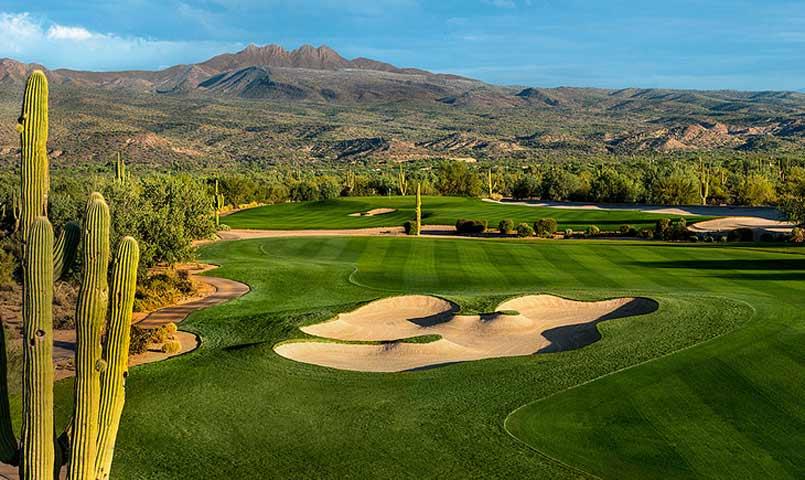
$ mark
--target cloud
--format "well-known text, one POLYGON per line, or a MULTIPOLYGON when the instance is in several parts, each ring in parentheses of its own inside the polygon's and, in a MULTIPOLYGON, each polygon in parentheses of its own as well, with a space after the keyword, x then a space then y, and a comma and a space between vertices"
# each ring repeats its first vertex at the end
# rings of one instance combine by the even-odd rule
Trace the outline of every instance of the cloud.
POLYGON ((46 36, 48 39, 61 40, 66 40, 85 41, 93 38, 94 37, 103 37, 103 35, 95 34, 82 27, 76 27, 64 26, 56 24, 49 27, 46 36))
POLYGON ((97 32, 78 25, 63 25, 36 17, 29 13, 14 13, 0 12, 0 57, 9 56, 21 61, 42 64, 49 68, 67 67, 77 69, 106 70, 150 68, 157 65, 175 64, 203 60, 217 54, 242 48, 242 44, 238 42, 195 41, 191 42, 162 40, 97 32))

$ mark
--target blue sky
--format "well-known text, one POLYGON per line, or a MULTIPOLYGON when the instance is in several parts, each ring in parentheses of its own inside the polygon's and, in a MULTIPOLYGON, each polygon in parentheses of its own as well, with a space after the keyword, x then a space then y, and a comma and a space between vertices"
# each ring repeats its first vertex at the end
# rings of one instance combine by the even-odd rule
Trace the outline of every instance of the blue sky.
POLYGON ((331 46, 347 57, 364 56, 401 65, 464 75, 494 83, 539 86, 657 87, 706 89, 793 90, 805 88, 805 0, 670 0, 660 1, 612 0, 205 0, 81 0, 0 0, 0 56, 57 67, 100 70, 155 69, 175 64, 200 61, 218 53, 238 50, 249 44, 277 43, 291 49, 305 43, 331 46))

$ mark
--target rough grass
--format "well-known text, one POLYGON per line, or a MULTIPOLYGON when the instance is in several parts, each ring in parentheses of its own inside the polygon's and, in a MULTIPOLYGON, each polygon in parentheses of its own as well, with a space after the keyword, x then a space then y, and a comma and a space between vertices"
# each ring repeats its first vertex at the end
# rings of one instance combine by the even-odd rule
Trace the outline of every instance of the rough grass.
MULTIPOLYGON (((113 474, 117 478, 181 479, 185 478, 586 478, 578 469, 613 478, 795 478, 805 465, 801 440, 805 434, 801 405, 805 403, 802 306, 805 288, 805 257, 777 251, 710 245, 678 245, 625 242, 543 242, 527 244, 498 241, 355 237, 270 239, 214 244, 202 250, 203 261, 223 265, 213 274, 248 282, 253 291, 239 300, 194 314, 183 326, 201 334, 204 343, 198 352, 132 370, 113 474), (345 372, 298 363, 276 356, 271 347, 280 341, 304 336, 296 327, 325 320, 362 302, 399 293, 438 294, 458 303, 467 311, 491 311, 502 298, 540 291, 584 300, 636 295, 655 298, 661 307, 655 314, 601 323, 602 340, 583 349, 564 353, 471 362, 400 374, 345 372), (504 418, 520 406, 541 399, 506 422, 514 437, 504 428, 504 418)), ((70 381, 56 386, 62 422, 69 411, 70 381)))
MULTIPOLYGON (((226 217, 226 223, 232 228, 291 230, 295 229, 358 228, 392 226, 402 226, 404 222, 415 218, 415 200, 413 196, 397 197, 348 197, 325 201, 281 204, 268 206, 242 211, 226 217), (351 213, 367 211, 374 208, 395 208, 396 212, 375 216, 351 217, 351 213)), ((540 218, 547 217, 555 218, 559 224, 558 231, 569 228, 582 231, 591 225, 596 225, 603 231, 616 231, 621 225, 628 224, 638 229, 653 227, 657 219, 679 217, 631 211, 578 210, 496 204, 466 197, 423 197, 423 225, 454 225, 459 218, 470 218, 487 221, 489 226, 497 226, 502 219, 512 219, 515 225, 524 222, 532 224, 540 218)), ((703 219, 698 217, 685 217, 691 222, 703 219)))

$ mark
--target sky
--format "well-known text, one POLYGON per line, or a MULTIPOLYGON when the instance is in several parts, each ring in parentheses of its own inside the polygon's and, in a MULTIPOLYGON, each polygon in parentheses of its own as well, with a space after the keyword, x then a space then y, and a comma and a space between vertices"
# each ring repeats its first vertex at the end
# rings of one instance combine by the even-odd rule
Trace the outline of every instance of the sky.
POLYGON ((568 86, 762 90, 805 90, 805 0, 307 0, 81 0, 0 0, 0 56, 57 68, 92 70, 159 69, 176 64, 198 62, 220 53, 237 51, 249 44, 279 44, 289 49, 305 44, 328 45, 349 58, 362 56, 403 66, 462 75, 498 84, 547 87, 568 86))

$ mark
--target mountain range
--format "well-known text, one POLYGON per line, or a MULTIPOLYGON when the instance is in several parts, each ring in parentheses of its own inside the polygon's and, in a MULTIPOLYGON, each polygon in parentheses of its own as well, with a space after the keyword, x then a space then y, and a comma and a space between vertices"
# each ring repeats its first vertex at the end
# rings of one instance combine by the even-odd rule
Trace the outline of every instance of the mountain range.
MULTIPOLYGON (((66 165, 106 158, 110 151, 122 151, 136 162, 175 165, 212 165, 330 160, 351 161, 368 159, 399 161, 426 158, 498 159, 503 158, 539 159, 555 153, 570 156, 701 152, 705 151, 780 152, 805 152, 805 94, 793 92, 756 92, 643 89, 548 88, 499 86, 464 77, 396 66, 367 58, 346 59, 328 46, 303 46, 290 52, 277 45, 250 46, 239 52, 222 54, 197 64, 179 65, 157 71, 91 72, 46 68, 9 59, 0 59, 0 110, 11 117, 18 106, 20 89, 31 69, 44 68, 50 80, 56 123, 52 129, 52 150, 66 165)), ((14 162, 17 140, 12 129, 0 129, 0 163, 14 162)))

